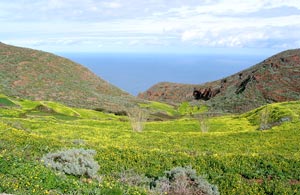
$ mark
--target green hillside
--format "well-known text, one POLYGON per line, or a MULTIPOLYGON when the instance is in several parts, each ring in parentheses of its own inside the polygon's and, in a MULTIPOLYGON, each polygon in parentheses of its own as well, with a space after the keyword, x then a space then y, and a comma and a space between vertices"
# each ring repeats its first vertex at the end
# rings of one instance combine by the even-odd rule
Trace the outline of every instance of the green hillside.
POLYGON ((139 100, 100 78, 86 68, 65 58, 60 57, 50 53, 24 48, 12 46, 0 43, 0 92, 7 95, 34 100, 44 100, 60 102, 73 107, 80 107, 85 108, 106 110, 112 112, 118 112, 123 110, 127 107, 136 104, 139 100))
MULTIPOLYGON (((220 194, 256 194, 300 194, 300 148, 299 144, 300 136, 299 132, 300 124, 300 101, 272 104, 258 108, 242 115, 231 115, 216 117, 208 117, 204 114, 199 114, 195 119, 188 116, 178 119, 155 122, 146 122, 142 132, 136 132, 132 130, 129 119, 125 116, 121 116, 77 108, 71 108, 58 103, 46 101, 33 101, 11 98, 0 95, 0 193, 22 194, 150 194, 154 191, 150 187, 153 182, 163 175, 165 171, 177 167, 191 166, 200 175, 204 175, 208 182, 218 187, 220 194), (43 158, 46 154, 75 148, 91 149, 96 151, 95 160, 99 165, 97 176, 92 179, 82 176, 66 175, 44 165, 43 158)), ((151 108, 158 107, 174 114, 179 111, 154 102, 151 108)))

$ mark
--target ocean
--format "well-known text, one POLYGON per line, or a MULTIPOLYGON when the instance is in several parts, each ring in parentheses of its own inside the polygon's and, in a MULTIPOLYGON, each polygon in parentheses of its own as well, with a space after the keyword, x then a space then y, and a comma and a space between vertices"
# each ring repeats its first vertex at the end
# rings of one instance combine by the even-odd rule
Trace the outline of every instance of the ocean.
POLYGON ((256 64, 270 56, 268 56, 261 54, 252 55, 214 54, 153 54, 131 53, 59 53, 58 55, 65 57, 85 66, 103 79, 127 92, 135 95, 146 90, 153 85, 159 82, 172 82, 192 84, 199 84, 223 78, 230 75, 256 64))

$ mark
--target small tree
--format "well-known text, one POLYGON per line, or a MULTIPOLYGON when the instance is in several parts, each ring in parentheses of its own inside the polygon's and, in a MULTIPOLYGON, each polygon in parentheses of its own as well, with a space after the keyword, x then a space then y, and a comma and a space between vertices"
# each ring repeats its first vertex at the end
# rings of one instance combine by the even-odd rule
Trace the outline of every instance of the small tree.
POLYGON ((147 118, 147 112, 144 110, 138 107, 133 107, 128 109, 127 110, 127 114, 129 118, 133 131, 140 132, 144 129, 144 123, 146 122, 147 118))

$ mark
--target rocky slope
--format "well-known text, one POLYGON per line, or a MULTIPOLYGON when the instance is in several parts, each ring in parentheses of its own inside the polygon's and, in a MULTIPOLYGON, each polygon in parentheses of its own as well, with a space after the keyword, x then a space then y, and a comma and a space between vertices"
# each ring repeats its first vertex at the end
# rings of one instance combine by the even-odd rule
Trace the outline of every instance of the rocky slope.
POLYGON ((232 112, 242 112, 267 103, 287 101, 300 99, 300 49, 296 49, 294 50, 288 50, 277 54, 265 60, 260 63, 240 72, 222 79, 212 82, 196 85, 172 83, 159 83, 139 95, 140 98, 171 103, 176 103, 186 101, 203 101, 205 104, 210 105, 213 110, 218 110, 232 112))
POLYGON ((0 92, 9 96, 13 96, 17 97, 26 98, 33 100, 51 100, 66 104, 66 105, 79 107, 105 110, 113 112, 119 112, 125 107, 136 103, 138 99, 110 84, 97 76, 89 70, 81 65, 64 58, 48 53, 40 51, 24 48, 12 46, 0 43, 0 92))

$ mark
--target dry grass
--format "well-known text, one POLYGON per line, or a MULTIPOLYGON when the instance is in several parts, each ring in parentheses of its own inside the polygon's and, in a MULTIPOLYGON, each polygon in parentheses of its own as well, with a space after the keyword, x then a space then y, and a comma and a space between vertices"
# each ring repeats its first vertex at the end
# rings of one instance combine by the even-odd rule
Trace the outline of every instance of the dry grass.
POLYGON ((129 118, 133 131, 140 132, 142 132, 144 128, 144 125, 147 120, 147 117, 148 115, 146 111, 138 107, 127 108, 127 114, 129 118))

